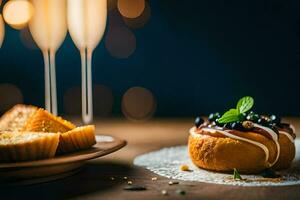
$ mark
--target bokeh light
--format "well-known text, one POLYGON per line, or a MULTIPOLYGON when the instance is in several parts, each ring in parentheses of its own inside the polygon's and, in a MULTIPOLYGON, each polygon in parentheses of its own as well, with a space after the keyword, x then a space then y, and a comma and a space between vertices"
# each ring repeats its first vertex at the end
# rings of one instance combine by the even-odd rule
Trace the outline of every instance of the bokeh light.
POLYGON ((141 15, 145 7, 145 0, 118 0, 118 2, 117 4, 119 12, 123 15, 122 16, 129 18, 135 18, 141 15))
POLYGON ((118 58, 120 59, 127 58, 134 53, 134 52, 136 48, 136 40, 135 36, 131 30, 126 27, 119 13, 115 11, 109 13, 109 20, 110 22, 108 26, 108 30, 105 39, 105 46, 108 51, 112 57, 118 58))
POLYGON ((0 16, 0 49, 1 47, 4 39, 5 33, 5 28, 4 24, 1 13, 0 16))
POLYGON ((16 86, 12 84, 0 84, 0 112, 2 113, 4 112, 16 104, 23 103, 23 96, 21 90, 16 86))
POLYGON ((15 29, 21 29, 25 27, 33 15, 34 9, 32 5, 29 1, 23 0, 9 0, 4 6, 3 11, 3 15, 5 22, 15 29))
POLYGON ((29 29, 28 26, 24 28, 20 31, 20 38, 23 45, 29 49, 34 50, 34 49, 38 49, 38 47, 33 39, 29 29))
POLYGON ((128 90, 127 90, 123 96, 122 101, 122 111, 126 118, 134 121, 145 120, 150 119, 153 115, 155 113, 157 104, 154 96, 151 91, 145 88, 141 87, 133 87, 128 90))
MULTIPOLYGON (((109 87, 102 85, 94 85, 93 90, 94 111, 94 115, 96 116, 105 117, 110 116, 112 112, 114 101, 114 99, 112 91, 109 87)), ((71 88, 67 90, 64 96, 64 107, 66 114, 75 115, 80 115, 81 113, 81 87, 77 86, 71 88)))
POLYGON ((112 11, 112 10, 116 9, 117 5, 117 1, 119 0, 107 0, 107 5, 108 11, 112 11))
POLYGON ((126 25, 129 27, 134 29, 141 28, 148 22, 151 16, 151 9, 149 4, 146 0, 145 4, 145 8, 141 15, 136 18, 131 18, 123 17, 123 19, 126 25))

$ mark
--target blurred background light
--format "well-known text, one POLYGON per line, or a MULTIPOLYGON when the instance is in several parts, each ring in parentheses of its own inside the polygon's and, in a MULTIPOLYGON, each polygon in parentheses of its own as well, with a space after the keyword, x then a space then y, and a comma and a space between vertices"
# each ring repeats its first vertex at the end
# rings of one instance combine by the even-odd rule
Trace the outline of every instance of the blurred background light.
POLYGON ((20 33, 20 38, 23 45, 29 49, 33 50, 38 49, 38 47, 33 39, 29 29, 27 25, 26 27, 21 30, 20 33))
POLYGON ((1 48, 4 38, 5 32, 5 28, 4 24, 1 13, 0 16, 0 48, 1 48))
POLYGON ((2 113, 6 111, 10 108, 16 104, 23 103, 23 96, 21 90, 16 86, 12 84, 0 84, 0 113, 2 113))
POLYGON ((118 0, 117 4, 119 12, 123 15, 122 16, 129 18, 135 18, 141 15, 145 7, 145 0, 118 0))
POLYGON ((149 4, 146 0, 145 4, 145 8, 140 16, 139 16, 135 18, 131 18, 123 17, 123 19, 126 25, 129 27, 134 29, 141 28, 148 22, 151 16, 151 9, 149 4))
POLYGON ((118 12, 112 11, 109 15, 109 19, 108 30, 105 39, 105 46, 108 51, 112 57, 122 59, 127 58, 134 53, 134 52, 136 48, 136 38, 132 31, 126 27, 122 19, 122 18, 118 12))
POLYGON ((34 9, 32 5, 29 1, 23 0, 10 0, 4 5, 3 10, 3 15, 5 22, 15 29, 21 29, 25 27, 33 15, 34 9))
POLYGON ((108 11, 112 11, 112 10, 116 9, 117 5, 117 1, 119 0, 107 0, 107 5, 108 11))
MULTIPOLYGON (((112 91, 109 87, 102 85, 94 85, 93 90, 94 112, 94 116, 106 117, 111 115, 114 103, 114 97, 112 91)), ((77 86, 75 86, 66 91, 64 97, 64 105, 65 113, 71 115, 80 115, 81 113, 81 87, 77 86)))
POLYGON ((125 117, 128 119, 136 121, 143 120, 147 120, 151 118, 152 117, 156 110, 157 104, 155 97, 150 90, 147 89, 142 87, 133 87, 129 89, 128 89, 123 96, 122 101, 122 111, 125 117))

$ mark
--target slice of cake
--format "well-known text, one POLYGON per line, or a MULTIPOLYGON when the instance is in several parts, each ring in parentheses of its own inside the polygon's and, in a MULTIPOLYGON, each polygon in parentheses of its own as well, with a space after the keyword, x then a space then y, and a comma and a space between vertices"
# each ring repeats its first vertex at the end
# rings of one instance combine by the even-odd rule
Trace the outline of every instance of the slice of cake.
POLYGON ((22 130, 24 131, 41 132, 48 132, 59 133, 57 132, 63 133, 71 130, 75 128, 76 128, 76 126, 70 122, 59 117, 55 116, 47 111, 41 108, 40 108, 29 117, 26 122, 22 130))
POLYGON ((19 131, 23 129, 28 118, 34 113, 38 110, 38 108, 34 106, 24 105, 19 104, 17 105, 16 105, 4 114, 0 119, 0 131, 19 131))
POLYGON ((73 152, 79 150, 87 149, 91 147, 96 143, 95 134, 95 126, 93 125, 88 125, 86 126, 78 127, 70 131, 63 133, 60 134, 60 140, 58 148, 58 153, 64 153, 73 152))
POLYGON ((26 161, 42 159, 50 158, 54 157, 58 146, 59 140, 59 134, 55 133, 49 133, 27 132, 2 132, 0 135, 0 162, 6 162, 4 163, 13 162, 26 161))
POLYGON ((61 132, 61 133, 69 131, 75 128, 76 126, 70 122, 59 117, 53 115, 47 111, 41 108, 38 108, 34 106, 26 105, 16 105, 11 109, 4 114, 0 119, 0 131, 20 131, 43 132, 52 132, 54 133, 61 132))

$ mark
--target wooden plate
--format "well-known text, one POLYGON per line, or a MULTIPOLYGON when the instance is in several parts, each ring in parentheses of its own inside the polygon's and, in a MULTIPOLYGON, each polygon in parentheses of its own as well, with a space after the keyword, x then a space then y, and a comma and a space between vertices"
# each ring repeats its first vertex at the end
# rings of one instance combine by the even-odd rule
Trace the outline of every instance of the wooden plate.
POLYGON ((31 184, 50 181, 69 176, 79 171, 86 161, 92 159, 106 155, 116 151, 120 149, 126 145, 126 141, 116 138, 110 136, 100 135, 96 136, 97 143, 93 147, 89 149, 76 152, 55 157, 55 158, 33 161, 22 162, 12 163, 0 163, 0 183, 9 184, 31 184))

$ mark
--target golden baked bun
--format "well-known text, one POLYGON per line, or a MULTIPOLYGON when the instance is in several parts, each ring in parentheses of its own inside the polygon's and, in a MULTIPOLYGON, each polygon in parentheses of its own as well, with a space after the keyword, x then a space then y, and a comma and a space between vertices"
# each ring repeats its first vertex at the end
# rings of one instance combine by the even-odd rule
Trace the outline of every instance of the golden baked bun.
POLYGON ((63 133, 71 130, 75 128, 76 126, 70 122, 59 117, 55 116, 47 111, 41 108, 38 109, 38 110, 31 115, 30 116, 27 120, 22 130, 24 131, 41 132, 48 132, 59 133, 57 132, 63 133))
MULTIPOLYGON (((280 151, 280 155, 278 160, 273 167, 275 169, 279 170, 289 168, 292 162, 295 157, 295 147, 294 142, 291 141, 292 139, 293 138, 289 139, 287 135, 280 133, 279 136, 280 151)), ((292 137, 291 135, 290 137, 292 137)))
POLYGON ((34 106, 32 106, 19 104, 17 105, 16 105, 4 114, 0 119, 0 130, 3 131, 18 131, 22 130, 27 120, 32 114, 38 110, 38 108, 34 106))
POLYGON ((88 125, 86 126, 78 127, 70 131, 63 133, 60 134, 60 140, 58 148, 58 153, 64 153, 73 152, 79 150, 87 149, 91 147, 96 143, 95 134, 95 126, 93 125, 88 125))
POLYGON ((267 168, 280 169, 285 169, 290 166, 295 156, 295 146, 293 142, 293 136, 280 133, 279 136, 278 142, 280 146, 279 157, 276 162, 277 153, 278 151, 275 142, 261 134, 252 132, 243 132, 235 131, 234 135, 260 143, 267 147, 269 154, 268 160, 266 162, 266 154, 264 150, 258 146, 248 142, 223 136, 217 132, 213 135, 208 132, 203 131, 195 133, 196 128, 191 128, 188 145, 190 157, 193 163, 198 167, 210 170, 222 172, 229 172, 236 168, 241 172, 251 174, 260 172, 267 168), (275 163, 272 167, 271 163, 275 163))
POLYGON ((269 163, 271 163, 275 161, 277 155, 277 151, 276 144, 271 140, 260 134, 252 132, 246 132, 241 133, 236 133, 236 135, 264 144, 269 150, 269 158, 266 163, 266 155, 264 151, 259 147, 250 143, 227 137, 215 137, 208 134, 191 133, 189 137, 188 144, 189 154, 192 161, 195 165, 201 168, 214 171, 223 172, 230 172, 235 168, 239 170, 239 172, 249 174, 258 173, 265 169, 269 167, 269 163))
POLYGON ((0 135, 0 162, 12 162, 25 161, 43 159, 50 158, 54 157, 58 146, 59 138, 59 134, 55 133, 48 133, 26 132, 2 132, 0 135))

